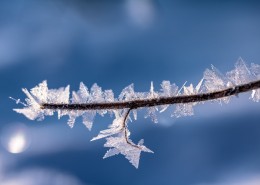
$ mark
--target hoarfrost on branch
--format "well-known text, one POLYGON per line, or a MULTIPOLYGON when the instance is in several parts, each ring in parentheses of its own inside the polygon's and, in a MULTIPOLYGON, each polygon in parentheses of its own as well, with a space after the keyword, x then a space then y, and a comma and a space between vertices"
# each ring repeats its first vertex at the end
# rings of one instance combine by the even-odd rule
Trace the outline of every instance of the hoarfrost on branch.
MULTIPOLYGON (((150 92, 134 92, 134 83, 123 89, 118 98, 115 98, 112 90, 104 90, 95 83, 89 90, 82 81, 77 92, 73 90, 70 97, 70 86, 64 87, 57 89, 48 89, 47 81, 44 81, 29 91, 26 88, 22 89, 26 96, 25 103, 12 98, 17 104, 21 104, 25 107, 18 109, 14 109, 17 113, 21 113, 31 120, 43 120, 45 116, 52 116, 56 111, 59 119, 63 116, 69 116, 68 125, 72 128, 77 118, 82 117, 83 124, 90 130, 91 130, 96 113, 102 116, 109 113, 115 117, 112 123, 107 129, 103 130, 95 137, 91 141, 105 138, 107 142, 103 145, 109 148, 103 158, 107 158, 116 155, 121 154, 125 156, 134 167, 138 168, 140 156, 141 152, 145 152, 154 153, 144 145, 143 139, 136 144, 130 139, 130 132, 128 128, 128 123, 131 119, 131 115, 136 121, 137 117, 137 110, 141 108, 147 108, 147 113, 144 118, 150 117, 153 122, 157 123, 158 119, 156 113, 163 112, 170 107, 171 103, 158 103, 164 98, 186 97, 220 91, 230 88, 234 88, 240 85, 255 81, 260 80, 260 65, 256 64, 252 64, 248 67, 243 60, 239 57, 234 69, 223 75, 217 68, 212 65, 210 69, 206 69, 202 78, 196 86, 192 84, 186 86, 186 82, 180 89, 176 84, 173 84, 169 81, 162 81, 160 91, 155 91, 153 82, 151 82, 150 92), (94 105, 95 104, 123 103, 136 105, 137 101, 148 101, 147 105, 141 106, 112 109, 99 108, 95 109, 86 109, 78 108, 77 105, 88 104, 94 105), (65 106, 60 108, 44 108, 44 104, 61 104, 65 106), (70 104, 75 105, 75 108, 67 109, 66 106, 70 104), (154 104, 148 104, 150 100, 156 100, 154 104)), ((194 106, 204 101, 191 101, 188 103, 178 103, 175 107, 172 116, 176 117, 189 116, 194 115, 194 106)), ((260 89, 258 87, 253 89, 250 98, 256 102, 260 102, 260 89)), ((213 101, 228 103, 231 97, 226 95, 212 100, 213 101)))

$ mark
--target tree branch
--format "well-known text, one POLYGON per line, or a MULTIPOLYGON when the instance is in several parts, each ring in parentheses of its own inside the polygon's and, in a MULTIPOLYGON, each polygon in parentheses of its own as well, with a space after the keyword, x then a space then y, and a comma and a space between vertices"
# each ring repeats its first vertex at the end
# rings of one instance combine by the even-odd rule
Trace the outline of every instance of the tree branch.
POLYGON ((150 107, 163 105, 167 105, 185 103, 190 103, 206 101, 222 98, 250 91, 256 89, 260 88, 260 80, 255 81, 225 89, 223 90, 207 93, 180 96, 166 97, 161 97, 149 99, 144 99, 127 101, 123 101, 104 103, 99 103, 77 104, 59 104, 45 103, 41 104, 41 109, 49 109, 70 110, 104 110, 119 109, 123 109, 128 108, 129 110, 128 115, 131 110, 140 108, 145 107, 150 107))

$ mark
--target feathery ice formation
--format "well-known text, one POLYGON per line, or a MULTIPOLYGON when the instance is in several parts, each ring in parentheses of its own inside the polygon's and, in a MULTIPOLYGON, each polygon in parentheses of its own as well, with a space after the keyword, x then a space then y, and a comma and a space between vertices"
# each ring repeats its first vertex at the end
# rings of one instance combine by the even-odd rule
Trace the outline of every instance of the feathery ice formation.
MULTIPOLYGON (((240 57, 233 70, 223 74, 212 65, 210 69, 206 69, 203 77, 195 87, 191 84, 186 87, 186 83, 180 88, 175 84, 171 84, 170 81, 162 81, 160 92, 154 90, 153 82, 149 92, 135 92, 133 83, 123 89, 118 98, 115 98, 112 90, 107 90, 103 91, 97 84, 93 85, 90 90, 81 82, 78 92, 73 91, 70 97, 70 87, 55 89, 48 89, 47 81, 44 81, 29 91, 25 88, 21 90, 26 94, 25 104, 18 99, 16 103, 22 104, 24 107, 20 109, 14 109, 17 113, 21 113, 31 120, 43 120, 45 116, 52 116, 57 111, 59 119, 63 116, 68 116, 68 126, 73 127, 77 117, 82 117, 83 124, 90 130, 91 130, 95 116, 98 114, 102 116, 108 113, 114 115, 114 120, 107 130, 100 131, 98 136, 94 137, 91 141, 99 139, 106 138, 106 142, 103 146, 110 148, 103 158, 110 157, 122 153, 137 169, 139 164, 140 155, 142 151, 153 153, 152 151, 143 145, 143 140, 139 140, 138 144, 134 144, 129 137, 130 133, 127 125, 131 118, 137 119, 137 109, 145 108, 147 111, 145 118, 150 117, 154 123, 158 123, 157 112, 163 112, 172 104, 160 104, 152 106, 134 107, 127 107, 120 109, 104 109, 101 107, 96 109, 87 109, 77 108, 77 105, 90 104, 104 104, 108 105, 112 103, 123 103, 143 101, 148 101, 153 99, 158 100, 163 98, 178 97, 189 97, 189 96, 215 92, 237 87, 237 86, 260 80, 260 65, 252 63, 249 67, 246 64, 240 57), (55 105, 58 104, 63 106, 59 108, 45 108, 47 104, 55 105), (67 109, 66 105, 74 104, 74 108, 67 109)), ((172 114, 175 117, 190 116, 194 114, 193 107, 203 101, 196 102, 192 101, 189 103, 177 103, 172 114)), ((253 89, 250 98, 256 102, 260 102, 260 91, 259 86, 253 89)), ((228 103, 233 96, 225 96, 216 99, 212 98, 213 101, 228 103)))

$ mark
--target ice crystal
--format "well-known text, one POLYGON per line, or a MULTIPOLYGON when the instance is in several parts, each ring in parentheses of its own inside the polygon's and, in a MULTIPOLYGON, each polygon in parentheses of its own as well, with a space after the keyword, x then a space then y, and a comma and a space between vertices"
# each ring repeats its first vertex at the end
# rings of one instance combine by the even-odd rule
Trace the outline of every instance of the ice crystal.
MULTIPOLYGON (((151 119, 154 123, 158 123, 158 119, 156 113, 158 111, 158 107, 156 106, 147 108, 148 110, 147 109, 147 114, 145 115, 145 119, 146 118, 150 117, 151 119)), ((156 92, 154 90, 153 82, 151 82, 150 92, 147 96, 147 99, 152 99, 160 97, 158 96, 160 95, 156 92)))
MULTIPOLYGON (((203 78, 204 78, 204 86, 205 92, 212 92, 222 90, 233 86, 231 81, 224 75, 214 66, 212 64, 211 68, 213 69, 207 69, 205 70, 203 78)), ((228 103, 230 99, 230 97, 225 97, 216 100, 214 101, 218 101, 220 103, 225 102, 223 103, 228 103)))
MULTIPOLYGON (((128 129, 128 122, 132 121, 131 116, 137 121, 137 109, 127 108, 129 109, 113 109, 107 110, 103 109, 91 110, 83 110, 77 109, 73 110, 59 109, 49 109, 43 108, 43 104, 94 104, 99 103, 106 104, 118 102, 124 103, 136 101, 145 101, 165 99, 177 96, 190 96, 205 93, 210 93, 220 91, 260 79, 260 65, 252 63, 248 68, 247 64, 239 57, 234 69, 228 72, 224 75, 216 68, 212 64, 211 69, 206 69, 202 78, 199 83, 195 86, 191 84, 187 86, 185 82, 179 89, 178 86, 167 81, 162 81, 160 91, 155 91, 153 82, 151 82, 150 91, 146 92, 135 92, 133 83, 123 89, 117 99, 112 90, 104 90, 95 83, 89 90, 83 82, 80 83, 78 92, 73 90, 70 97, 70 86, 64 87, 57 89, 48 89, 47 81, 44 81, 29 91, 26 88, 22 89, 26 96, 25 103, 18 99, 10 98, 25 107, 18 109, 14 109, 17 113, 21 113, 31 120, 42 120, 47 116, 52 116, 56 111, 59 118, 63 116, 68 116, 68 126, 73 127, 77 118, 82 117, 83 124, 90 130, 91 130, 96 114, 103 116, 108 113, 114 118, 113 122, 109 125, 107 129, 100 131, 98 135, 91 140, 92 141, 104 138, 107 140, 104 146, 110 148, 103 157, 105 158, 120 154, 124 155, 137 169, 138 167, 141 152, 147 152, 154 153, 143 145, 143 140, 139 140, 138 144, 134 144, 129 137, 131 132, 128 129)), ((190 116, 194 114, 194 106, 201 102, 192 102, 190 103, 181 103, 176 105, 173 114, 174 117, 190 116)), ((170 106, 166 104, 158 105, 155 102, 154 106, 144 107, 137 108, 146 108, 147 112, 145 118, 150 117, 154 123, 158 123, 157 114, 158 111, 163 112, 170 106)), ((249 98, 256 102, 260 102, 260 89, 255 89, 249 98)), ((231 97, 224 97, 213 101, 218 101, 228 103, 231 97)))
MULTIPOLYGON (((178 118, 181 117, 186 116, 190 116, 194 115, 193 105, 194 106, 198 103, 187 103, 185 104, 180 104, 176 105, 176 107, 172 116, 174 116, 178 118)), ((195 88, 194 88, 192 84, 191 84, 188 86, 183 86, 183 95, 192 95, 200 93, 204 79, 202 78, 195 88)))
POLYGON ((122 131, 123 127, 124 117, 121 115, 119 111, 114 111, 115 117, 115 119, 114 119, 112 124, 110 126, 109 124, 109 129, 104 130, 100 131, 101 132, 97 135, 99 136, 94 137, 91 141, 97 140, 103 138, 114 135, 115 134, 117 134, 122 131))
MULTIPOLYGON (((94 118, 96 114, 96 111, 90 111, 92 110, 86 111, 76 110, 74 111, 67 111, 68 117, 69 115, 68 125, 71 127, 73 127, 76 119, 77 117, 82 116, 82 121, 85 126, 90 130, 91 130, 93 123, 94 118)), ((79 103, 79 104, 88 102, 90 98, 90 94, 88 90, 88 89, 82 81, 80 84, 79 90, 77 92, 73 91, 72 94, 71 103, 79 103)))
POLYGON ((236 85, 240 85, 244 83, 246 83, 252 80, 252 76, 251 73, 246 64, 243 60, 242 58, 239 58, 235 65, 235 69, 229 72, 227 72, 227 77, 232 83, 236 85))
MULTIPOLYGON (((171 84, 170 81, 163 81, 161 85, 161 92, 162 90, 161 96, 164 97, 168 97, 177 96, 178 92, 178 86, 175 84, 171 84)), ((161 108, 160 113, 164 112, 169 106, 170 105, 165 105, 161 106, 161 108)))
POLYGON ((225 89, 228 85, 228 81, 226 77, 220 72, 219 71, 217 68, 212 65, 211 68, 213 69, 207 69, 205 70, 203 78, 204 78, 204 85, 206 89, 207 92, 212 92, 225 89))
MULTIPOLYGON (((22 109, 15 109, 13 110, 17 112, 23 114, 29 119, 33 120, 37 119, 39 120, 43 120, 45 115, 53 115, 53 111, 51 110, 47 110, 41 109, 41 103, 48 103, 46 102, 52 103, 56 103, 56 100, 54 101, 50 98, 49 97, 50 94, 53 94, 53 90, 49 92, 46 81, 44 81, 37 86, 31 89, 30 93, 26 88, 22 89, 22 90, 25 94, 27 97, 25 100, 25 107, 22 109)), ((67 92, 69 93, 68 89, 70 88, 68 86, 67 92)))
POLYGON ((119 99, 121 101, 127 101, 136 99, 136 94, 134 90, 134 84, 132 84, 124 88, 119 96, 118 100, 119 99))
MULTIPOLYGON (((260 65, 252 63, 251 66, 251 72, 254 78, 254 80, 259 80, 260 78, 260 65)), ((260 100, 260 89, 255 89, 257 90, 253 90, 251 95, 251 99, 256 102, 259 102, 260 100)))
POLYGON ((252 63, 251 66, 250 71, 251 69, 251 72, 256 80, 259 80, 260 78, 260 65, 252 63))
POLYGON ((153 153, 153 151, 152 151, 143 145, 143 140, 140 140, 138 144, 136 145, 130 140, 127 142, 125 138, 124 133, 121 133, 114 137, 109 137, 105 139, 107 140, 106 143, 104 145, 105 147, 109 147, 110 148, 106 153, 103 158, 105 158, 113 156, 119 154, 119 153, 125 156, 126 160, 127 158, 131 164, 136 168, 138 168, 139 165, 140 155, 142 151, 145 152, 153 153))
POLYGON ((257 90, 253 90, 251 95, 251 99, 256 102, 259 102, 260 100, 260 91, 258 88, 257 90))

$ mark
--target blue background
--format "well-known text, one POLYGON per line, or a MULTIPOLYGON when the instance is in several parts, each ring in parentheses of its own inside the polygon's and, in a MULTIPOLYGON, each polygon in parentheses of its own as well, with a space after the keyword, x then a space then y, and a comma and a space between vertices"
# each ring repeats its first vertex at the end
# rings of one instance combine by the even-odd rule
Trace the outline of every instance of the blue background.
POLYGON ((120 0, 105 1, 77 0, 72 1, 66 0, 1 0, 0 5, 0 130, 2 138, 20 126, 25 128, 30 140, 30 147, 21 154, 11 154, 5 148, 3 143, 0 147, 0 184, 6 185, 12 180, 16 185, 41 184, 62 184, 97 185, 138 184, 163 185, 173 184, 182 185, 217 185, 224 184, 255 185, 260 184, 260 105, 248 100, 249 94, 242 95, 234 99, 227 105, 207 103, 196 107, 194 116, 177 119, 169 117, 173 109, 159 115, 159 124, 154 124, 148 119, 144 119, 144 112, 140 110, 138 120, 130 124, 133 141, 145 138, 145 145, 154 151, 154 154, 142 153, 138 171, 121 156, 114 157, 104 160, 102 158, 106 150, 103 146, 104 140, 90 142, 90 138, 97 135, 100 129, 104 129, 113 120, 108 116, 96 117, 93 129, 90 133, 78 118, 74 128, 70 129, 66 124, 67 118, 58 120, 56 116, 50 117, 41 122, 31 121, 11 110, 20 106, 7 97, 22 98, 26 97, 20 89, 24 87, 29 89, 46 79, 51 89, 71 85, 71 90, 77 90, 81 80, 89 87, 95 82, 104 89, 112 89, 117 97, 125 86, 134 83, 136 91, 149 91, 150 81, 154 81, 155 89, 159 90, 161 81, 168 80, 180 86, 186 81, 196 84, 203 77, 203 71, 212 64, 224 72, 233 69, 235 61, 241 56, 247 63, 260 63, 260 2, 255 0, 221 0, 217 1, 195 0, 120 0))

